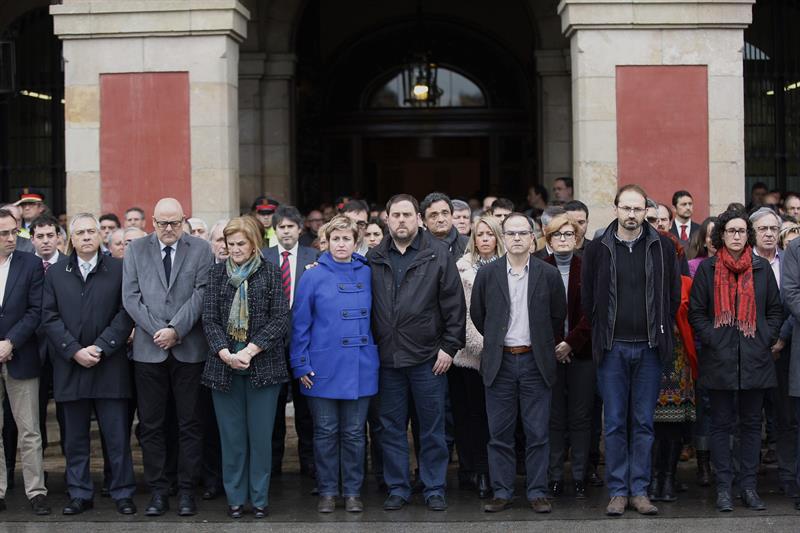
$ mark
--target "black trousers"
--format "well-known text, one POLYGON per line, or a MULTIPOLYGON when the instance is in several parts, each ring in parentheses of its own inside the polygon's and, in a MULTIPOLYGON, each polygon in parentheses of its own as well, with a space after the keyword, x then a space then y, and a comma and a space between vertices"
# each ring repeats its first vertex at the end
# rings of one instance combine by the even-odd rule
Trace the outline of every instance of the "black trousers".
POLYGON ((549 480, 554 481, 563 481, 564 477, 563 467, 566 457, 566 443, 568 438, 571 451, 570 456, 573 481, 583 480, 587 467, 591 440, 592 418, 596 385, 596 371, 594 363, 591 359, 574 359, 570 363, 557 365, 556 380, 553 385, 549 427, 550 431, 550 449, 549 480))
POLYGON ((293 379, 288 383, 283 384, 277 402, 275 421, 272 438, 272 470, 273 474, 282 470, 282 465, 285 448, 286 427, 285 412, 288 396, 289 387, 291 387, 295 416, 294 420, 298 441, 298 452, 300 464, 303 469, 314 465, 313 438, 313 422, 310 410, 305 396, 299 391, 299 380, 293 379))
POLYGON ((454 420, 455 442, 458 453, 459 463, 459 472, 465 473, 488 474, 488 456, 487 447, 489 440, 489 432, 486 411, 485 393, 482 378, 477 370, 455 366, 451 366, 447 374, 452 409, 454 420))
POLYGON ((178 432, 178 464, 177 478, 179 491, 183 493, 193 492, 196 480, 199 476, 203 452, 203 440, 204 418, 209 414, 201 412, 202 405, 200 380, 205 363, 183 363, 170 356, 162 363, 147 363, 135 362, 134 370, 138 400, 139 426, 145 479, 151 492, 167 496, 170 483, 167 472, 168 466, 168 443, 165 423, 168 403, 172 391, 178 432))

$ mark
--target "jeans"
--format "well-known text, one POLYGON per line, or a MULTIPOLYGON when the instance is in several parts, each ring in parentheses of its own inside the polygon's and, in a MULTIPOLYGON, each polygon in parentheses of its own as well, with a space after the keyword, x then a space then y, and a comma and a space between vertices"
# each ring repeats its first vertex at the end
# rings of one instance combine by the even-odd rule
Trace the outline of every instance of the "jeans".
POLYGON ((549 453, 549 425, 551 392, 540 372, 531 351, 519 354, 503 353, 503 360, 493 384, 486 388, 486 405, 490 436, 488 449, 489 471, 495 498, 512 499, 516 472, 515 433, 518 416, 520 412, 525 435, 526 495, 528 501, 547 496, 547 472, 549 453))
POLYGON ((566 458, 566 437, 568 436, 571 450, 570 457, 573 481, 583 480, 586 471, 591 440, 592 414, 594 404, 596 371, 592 359, 574 359, 570 363, 558 365, 556 378, 553 389, 550 419, 550 458, 548 476, 551 481, 564 481, 564 462, 566 458))
POLYGON ((597 370, 597 384, 604 402, 606 478, 610 496, 633 496, 646 495, 651 475, 651 452, 654 439, 654 411, 660 388, 662 365, 656 349, 649 347, 647 342, 624 342, 614 341, 611 350, 607 351, 597 370))
POLYGON ((365 438, 364 429, 371 397, 362 397, 357 400, 332 399, 306 396, 312 414, 314 426, 313 443, 317 474, 316 479, 320 496, 338 496, 340 475, 343 497, 360 496, 364 476, 365 438))
POLYGON ((766 389, 732 391, 728 390, 709 390, 711 405, 711 457, 714 468, 718 490, 731 490, 734 476, 733 459, 734 455, 731 449, 731 440, 738 428, 739 436, 739 449, 737 455, 739 459, 739 485, 742 490, 756 489, 757 472, 760 459, 761 431, 761 413, 766 389))
POLYGON ((432 370, 436 357, 420 364, 401 368, 380 367, 380 421, 384 429, 380 440, 383 448, 384 477, 390 495, 396 495, 408 501, 411 496, 408 441, 407 436, 409 401, 413 399, 419 422, 420 448, 419 459, 420 479, 424 485, 424 496, 426 500, 433 496, 444 496, 449 455, 445 435, 445 395, 447 382, 445 375, 435 375, 432 370))

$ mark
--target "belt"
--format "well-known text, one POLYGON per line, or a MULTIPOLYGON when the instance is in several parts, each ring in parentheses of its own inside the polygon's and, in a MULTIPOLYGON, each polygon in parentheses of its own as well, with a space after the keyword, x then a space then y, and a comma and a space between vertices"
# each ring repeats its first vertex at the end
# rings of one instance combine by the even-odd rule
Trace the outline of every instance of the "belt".
POLYGON ((522 354, 531 351, 531 346, 504 346, 503 349, 504 352, 509 353, 516 355, 522 354))

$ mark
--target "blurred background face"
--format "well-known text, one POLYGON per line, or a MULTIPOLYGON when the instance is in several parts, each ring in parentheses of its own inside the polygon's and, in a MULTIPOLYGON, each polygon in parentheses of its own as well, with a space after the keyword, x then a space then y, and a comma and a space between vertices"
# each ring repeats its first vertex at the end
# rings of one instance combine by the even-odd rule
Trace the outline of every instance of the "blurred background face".
POLYGON ((100 223, 100 227, 101 237, 104 242, 108 242, 108 238, 112 231, 118 229, 116 223, 112 220, 102 220, 100 223))
POLYGON ((126 214, 125 223, 126 227, 135 227, 139 228, 143 230, 145 225, 143 215, 137 211, 131 211, 126 214))
POLYGON ((663 205, 659 205, 657 209, 657 221, 656 228, 660 231, 669 231, 671 223, 670 211, 668 207, 663 205))
POLYGON ((71 239, 73 247, 81 256, 88 257, 96 253, 100 246, 100 233, 94 220, 90 218, 82 218, 75 221, 72 228, 71 239))
POLYGON ((357 224, 359 232, 359 242, 362 242, 363 240, 368 221, 368 211, 353 211, 345 213, 346 217, 352 220, 357 224))
POLYGON ((483 222, 479 222, 475 230, 475 246, 478 252, 481 257, 490 257, 496 255, 497 245, 497 237, 488 225, 483 222))
POLYGON ((215 258, 218 262, 222 262, 228 258, 228 252, 222 227, 218 226, 213 232, 210 240, 215 258))
POLYGON ((229 255, 235 264, 240 265, 248 261, 252 256, 254 252, 254 248, 243 232, 236 232, 226 237, 226 242, 229 255))
POLYGON ((577 234, 574 228, 571 224, 565 224, 557 231, 550 235, 548 243, 551 249, 556 253, 568 253, 574 251, 576 244, 576 238, 577 234))
POLYGON ((586 232, 588 224, 588 217, 586 213, 582 210, 575 211, 567 211, 567 214, 571 216, 576 223, 578 227, 576 235, 576 243, 582 241, 586 232))
POLYGON ((36 228, 31 236, 31 240, 37 254, 41 257, 47 259, 51 258, 57 250, 58 236, 55 226, 49 225, 51 226, 40 226, 36 228))
POLYGON ((713 256, 717 251, 712 242, 712 238, 711 237, 715 226, 714 222, 710 222, 707 227, 707 231, 705 241, 705 245, 709 256, 713 256))
POLYGON ((747 243, 747 225, 744 219, 736 218, 727 223, 722 234, 723 242, 726 248, 732 253, 736 255, 740 254, 747 243))
POLYGON ((796 221, 800 221, 800 198, 795 196, 791 196, 786 199, 784 207, 785 214, 791 217, 796 221))
POLYGON ((779 233, 781 228, 780 221, 773 215, 767 215, 760 218, 754 223, 756 235, 756 245, 759 251, 772 252, 777 249, 779 233))
POLYGON ((462 210, 457 210, 454 212, 452 217, 453 223, 459 233, 463 235, 468 235, 470 232, 470 221, 471 211, 467 209, 462 210))
POLYGON ((502 224, 503 220, 504 220, 511 214, 511 210, 501 207, 497 207, 492 210, 492 215, 497 219, 498 223, 502 224))
POLYGON ((111 253, 112 257, 123 259, 126 245, 123 230, 115 230, 108 236, 107 245, 108 249, 111 253))
POLYGON ((494 196, 488 196, 483 199, 482 208, 484 212, 488 212, 491 211, 491 206, 493 202, 498 198, 494 196))
POLYGON ((6 258, 13 253, 16 247, 17 229, 17 222, 11 217, 2 217, 0 220, 0 257, 6 258))
POLYGON ((562 180, 557 180, 553 182, 553 194, 556 201, 560 203, 564 203, 572 199, 572 188, 567 187, 566 183, 562 180))
POLYGON ((355 251, 356 243, 352 232, 347 230, 335 230, 331 232, 328 241, 328 249, 334 259, 339 262, 346 262, 350 261, 353 253, 355 251))
POLYGON ((368 247, 372 248, 378 245, 382 241, 383 237, 383 232, 380 226, 373 223, 368 225, 365 234, 365 239, 368 247))
POLYGON ((439 238, 444 238, 449 234, 453 225, 453 220, 451 211, 448 202, 442 201, 433 202, 426 210, 424 214, 424 219, 427 229, 435 236, 439 238))
POLYGON ((130 243, 134 240, 147 236, 145 232, 136 228, 134 229, 129 229, 124 232, 124 245, 125 251, 127 251, 130 243))
POLYGON ((172 245, 179 240, 183 233, 183 229, 184 215, 181 206, 176 202, 159 202, 154 212, 153 222, 158 239, 165 245, 172 245))
POLYGON ((21 205, 21 209, 24 220, 30 222, 37 217, 43 213, 44 209, 44 204, 41 202, 26 202, 21 205))
POLYGON ((317 210, 312 210, 308 215, 305 220, 305 226, 316 235, 317 233, 324 222, 323 216, 321 212, 317 210))

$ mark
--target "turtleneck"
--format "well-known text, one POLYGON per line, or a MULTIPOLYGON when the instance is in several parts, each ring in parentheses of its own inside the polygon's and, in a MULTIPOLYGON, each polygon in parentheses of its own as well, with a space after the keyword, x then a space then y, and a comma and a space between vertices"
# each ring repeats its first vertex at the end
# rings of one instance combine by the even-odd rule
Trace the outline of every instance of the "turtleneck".
MULTIPOLYGON (((569 253, 555 252, 553 255, 558 269, 561 275, 563 285, 564 285, 565 294, 568 294, 569 277, 570 267, 573 255, 573 251, 567 252, 569 253)), ((569 327, 568 320, 565 320, 564 331, 565 336, 569 333, 569 327)))

